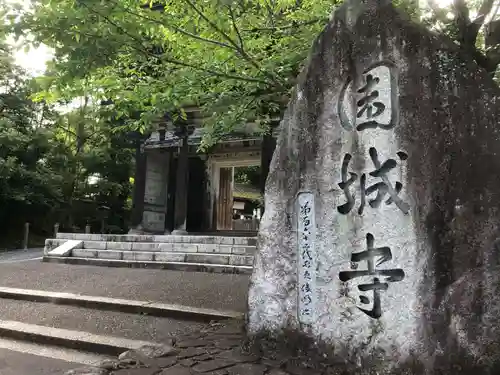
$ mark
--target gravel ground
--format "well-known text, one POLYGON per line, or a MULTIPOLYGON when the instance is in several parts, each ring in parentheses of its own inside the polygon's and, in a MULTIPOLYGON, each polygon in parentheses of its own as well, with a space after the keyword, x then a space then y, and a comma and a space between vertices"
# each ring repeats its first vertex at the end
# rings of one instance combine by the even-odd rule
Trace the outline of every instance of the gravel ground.
POLYGON ((42 259, 43 255, 43 248, 32 248, 30 249, 21 249, 5 251, 0 251, 0 263, 12 263, 32 260, 36 258, 42 259))
POLYGON ((50 327, 89 332, 95 334, 119 337, 131 339, 158 342, 162 342, 170 337, 180 334, 187 334, 202 328, 205 324, 201 323, 177 320, 173 319, 98 310, 76 307, 56 305, 52 304, 10 300, 2 300, 0 307, 0 316, 2 320, 12 320, 30 324, 35 324, 50 327))
POLYGON ((61 375, 65 372, 78 366, 77 364, 53 359, 2 349, 0 349, 0 375, 61 375))
POLYGON ((77 293, 85 295, 101 296, 179 304, 190 306, 245 312, 246 308, 249 279, 248 275, 237 275, 158 270, 114 268, 45 263, 38 261, 17 263, 0 264, 0 286, 18 288, 36 289, 52 291, 77 293))

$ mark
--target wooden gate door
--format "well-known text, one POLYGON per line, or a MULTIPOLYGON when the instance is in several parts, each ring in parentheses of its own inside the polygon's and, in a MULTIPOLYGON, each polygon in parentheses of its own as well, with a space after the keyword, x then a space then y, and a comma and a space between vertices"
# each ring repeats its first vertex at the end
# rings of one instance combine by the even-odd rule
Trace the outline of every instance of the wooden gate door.
POLYGON ((231 230, 232 228, 233 195, 233 188, 232 184, 233 176, 233 167, 229 168, 220 168, 219 192, 217 206, 217 230, 231 230))

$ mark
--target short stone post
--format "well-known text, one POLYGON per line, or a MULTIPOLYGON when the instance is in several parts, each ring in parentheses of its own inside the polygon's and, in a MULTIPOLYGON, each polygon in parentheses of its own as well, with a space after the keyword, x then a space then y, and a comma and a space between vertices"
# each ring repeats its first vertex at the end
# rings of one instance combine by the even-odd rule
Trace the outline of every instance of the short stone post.
POLYGON ((22 245, 23 249, 27 249, 28 247, 29 230, 30 224, 29 222, 26 222, 24 226, 24 232, 23 241, 22 245))
POLYGON ((59 223, 55 223, 54 226, 54 238, 57 238, 57 236, 59 229, 59 223))
POLYGON ((85 227, 85 234, 90 234, 91 232, 91 228, 90 224, 87 224, 85 227))

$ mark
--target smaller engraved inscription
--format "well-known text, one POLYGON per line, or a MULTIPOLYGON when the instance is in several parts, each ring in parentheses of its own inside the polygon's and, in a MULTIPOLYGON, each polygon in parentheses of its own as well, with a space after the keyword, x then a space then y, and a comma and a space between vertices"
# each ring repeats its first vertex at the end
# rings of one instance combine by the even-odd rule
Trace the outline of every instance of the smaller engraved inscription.
MULTIPOLYGON (((371 196, 376 193, 375 198, 369 200, 368 203, 372 208, 379 208, 383 201, 387 205, 395 204, 405 215, 409 212, 410 208, 409 204, 401 199, 399 195, 403 187, 402 183, 398 181, 393 185, 389 180, 387 174, 397 166, 397 161, 391 157, 381 163, 376 148, 372 147, 369 150, 369 154, 375 169, 367 174, 370 176, 381 180, 369 186, 366 186, 367 175, 364 172, 359 179, 360 195, 360 204, 358 210, 358 214, 363 214, 366 203, 366 197, 371 196), (388 198, 384 201, 384 199, 388 194, 388 198)), ((358 180, 358 174, 349 171, 349 165, 352 159, 352 155, 347 152, 344 156, 341 168, 341 181, 337 184, 343 192, 345 198, 345 202, 337 207, 338 212, 345 215, 349 213, 354 207, 356 202, 356 198, 353 192, 353 186, 358 180)), ((395 155, 402 161, 407 160, 407 154, 403 152, 399 152, 395 155)))
MULTIPOLYGON (((373 276, 373 282, 357 285, 360 292, 372 292, 373 300, 371 309, 366 309, 358 307, 365 314, 374 319, 379 319, 382 315, 382 310, 380 293, 389 289, 389 283, 402 281, 406 275, 402 269, 378 269, 378 267, 392 259, 392 253, 390 248, 386 246, 378 248, 374 247, 374 237, 371 233, 367 233, 366 238, 367 247, 365 251, 351 254, 351 271, 343 271, 339 273, 339 279, 344 282, 365 276, 373 276), (367 268, 364 270, 358 270, 358 263, 366 261, 367 268), (381 277, 386 277, 381 283, 381 277), (375 262, 378 257, 378 261, 375 262)), ((365 305, 370 304, 370 299, 365 295, 360 295, 360 302, 365 305)))
POLYGON ((315 296, 316 290, 315 286, 316 264, 315 240, 316 234, 314 206, 314 194, 307 192, 303 192, 298 195, 297 200, 297 206, 298 218, 297 222, 298 244, 298 280, 299 284, 298 297, 298 317, 300 322, 304 324, 311 324, 314 318, 315 296))
POLYGON ((338 104, 338 110, 341 123, 344 129, 362 131, 366 129, 370 129, 379 128, 387 130, 394 128, 398 121, 398 102, 396 72, 394 65, 388 62, 382 62, 376 64, 369 68, 361 75, 355 79, 349 78, 345 84, 340 94, 340 98, 338 104))

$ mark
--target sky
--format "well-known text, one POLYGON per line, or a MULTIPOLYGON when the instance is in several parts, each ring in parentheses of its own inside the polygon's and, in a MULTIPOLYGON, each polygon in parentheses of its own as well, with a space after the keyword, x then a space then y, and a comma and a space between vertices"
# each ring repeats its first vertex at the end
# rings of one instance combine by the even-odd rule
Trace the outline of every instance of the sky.
MULTIPOLYGON (((34 49, 30 49, 27 53, 22 48, 15 52, 14 56, 16 63, 25 69, 33 75, 40 75, 44 73, 46 67, 46 63, 51 59, 51 50, 46 46, 43 45, 38 48, 34 49)), ((7 0, 7 3, 18 3, 23 4, 24 8, 28 8, 32 0, 7 0)), ((13 39, 8 42, 12 45, 16 46, 13 39)))
POLYGON ((44 73, 46 67, 46 63, 51 59, 51 52, 49 48, 43 45, 38 48, 34 49, 30 49, 27 53, 21 49, 14 54, 15 59, 16 63, 25 69, 31 74, 35 76, 40 75, 44 73))

